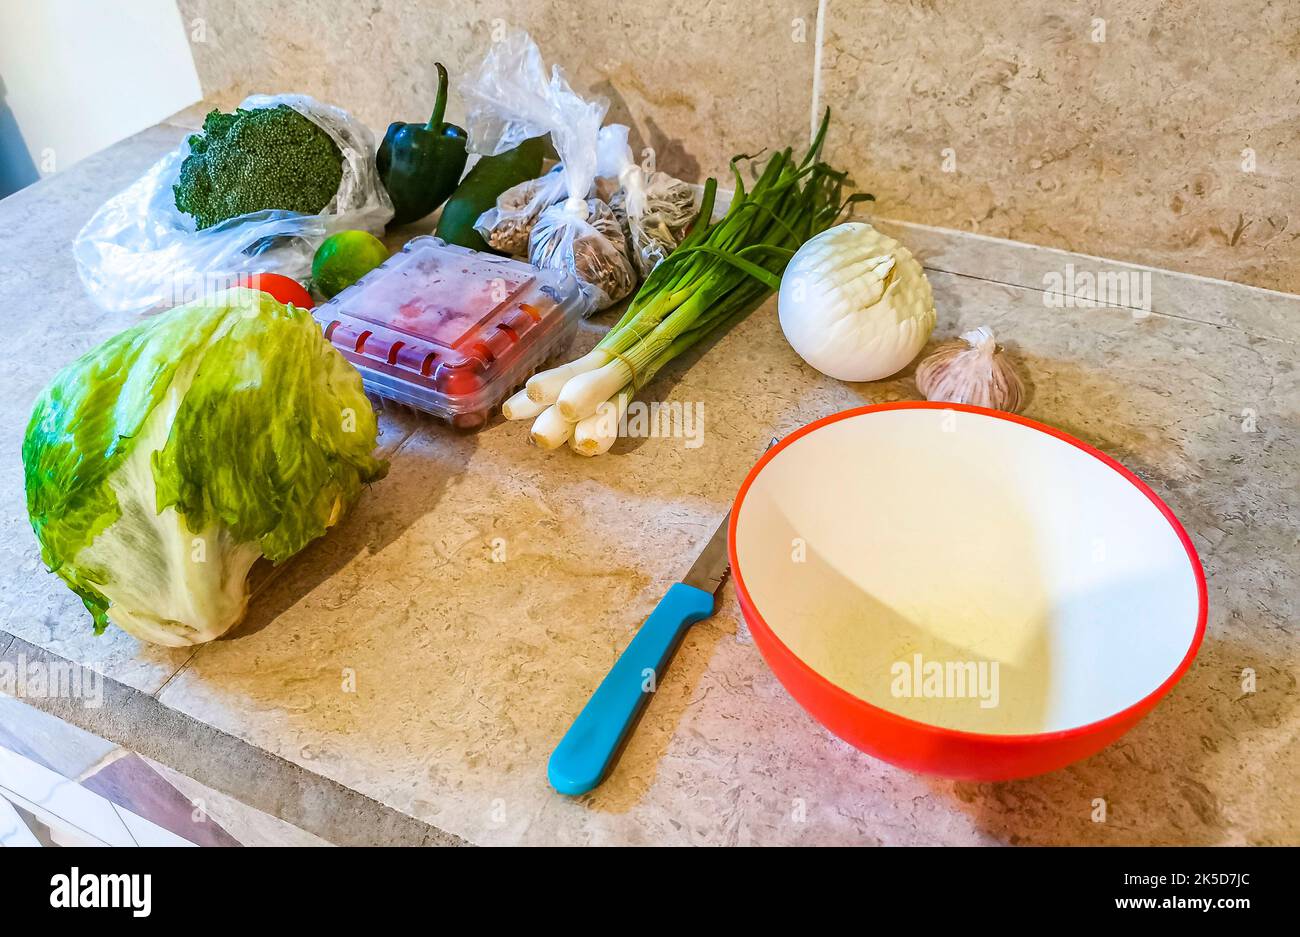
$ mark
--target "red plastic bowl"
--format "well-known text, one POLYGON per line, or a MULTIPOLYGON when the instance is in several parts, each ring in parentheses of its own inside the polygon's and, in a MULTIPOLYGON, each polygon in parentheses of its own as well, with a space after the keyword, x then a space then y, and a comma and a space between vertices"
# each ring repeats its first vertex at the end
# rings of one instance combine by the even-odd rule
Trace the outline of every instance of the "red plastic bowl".
POLYGON ((1115 460, 1054 428, 998 411, 946 403, 908 402, 861 408, 829 416, 795 432, 765 454, 740 487, 731 515, 728 545, 740 606, 759 650, 790 694, 830 731, 867 753, 915 772, 972 780, 1002 780, 1049 772, 1097 752, 1134 726, 1188 670, 1203 637, 1207 611, 1205 577, 1191 541, 1169 508, 1139 479, 1115 460))

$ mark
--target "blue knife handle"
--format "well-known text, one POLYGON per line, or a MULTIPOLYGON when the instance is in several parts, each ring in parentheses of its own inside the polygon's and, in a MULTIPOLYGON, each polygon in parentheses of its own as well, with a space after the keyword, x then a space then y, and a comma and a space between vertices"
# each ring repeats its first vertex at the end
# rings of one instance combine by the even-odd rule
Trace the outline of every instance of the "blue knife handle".
POLYGON ((613 763, 622 743, 657 685, 664 668, 690 625, 713 614, 714 595, 683 583, 676 583, 669 589, 598 687, 553 752, 548 765, 548 779, 559 793, 574 796, 591 791, 603 780, 613 763), (646 689, 651 671, 655 678, 646 689))

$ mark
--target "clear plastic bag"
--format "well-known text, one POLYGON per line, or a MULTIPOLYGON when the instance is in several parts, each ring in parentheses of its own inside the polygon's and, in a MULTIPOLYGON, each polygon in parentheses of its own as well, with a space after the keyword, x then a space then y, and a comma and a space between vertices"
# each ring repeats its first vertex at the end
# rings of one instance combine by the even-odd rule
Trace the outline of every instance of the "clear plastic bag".
MULTIPOLYGON (((558 164, 542 176, 513 186, 498 196, 495 207, 481 214, 474 227, 490 246, 513 256, 524 257, 528 255, 529 235, 544 210, 564 200, 568 194, 563 164, 558 164)), ((600 128, 598 138, 597 177, 586 195, 609 202, 619 189, 618 176, 622 163, 610 148, 611 142, 616 144, 620 129, 625 150, 627 129, 619 124, 600 128)))
POLYGON ((620 226, 603 223, 608 206, 602 210, 588 197, 597 181, 601 126, 608 106, 604 99, 586 100, 572 90, 558 66, 553 67, 548 78, 538 47, 526 32, 515 30, 491 46, 478 70, 466 78, 460 88, 470 107, 467 123, 470 151, 486 155, 500 154, 530 137, 549 133, 561 162, 558 171, 563 180, 563 200, 542 209, 529 236, 529 260, 536 266, 571 270, 577 277, 590 304, 588 315, 613 303, 629 293, 637 280, 620 226))
POLYGON ((636 277, 627 255, 627 244, 621 224, 608 204, 596 197, 578 203, 585 213, 582 217, 575 215, 570 202, 566 201, 545 209, 532 229, 529 242, 529 261, 538 267, 565 269, 575 276, 592 303, 592 311, 605 308, 630 293, 636 283, 636 277))
POLYGON ((513 256, 527 256, 530 235, 541 213, 567 196, 563 165, 557 165, 545 175, 513 186, 498 196, 495 207, 483 213, 473 226, 490 246, 513 256))
POLYGON ((680 242, 697 211, 694 187, 663 172, 646 170, 634 161, 627 141, 628 128, 621 125, 611 125, 602 129, 601 175, 618 178, 618 188, 609 200, 610 206, 625 228, 630 244, 632 257, 642 277, 647 276, 680 242))
POLYGON ((188 140, 156 163, 140 180, 105 203, 75 237, 72 251, 84 286, 97 304, 110 311, 131 311, 184 302, 230 282, 241 273, 280 273, 303 281, 309 276, 315 250, 326 237, 340 230, 363 229, 380 236, 393 213, 392 204, 377 175, 374 138, 367 128, 344 111, 302 95, 251 95, 238 106, 246 110, 287 105, 320 126, 337 144, 343 156, 342 179, 336 196, 320 214, 308 215, 275 209, 244 214, 198 232, 193 218, 177 210, 172 189, 189 150, 188 140))
POLYGON ((641 176, 640 191, 630 184, 621 190, 611 205, 615 212, 625 211, 633 256, 642 276, 646 276, 680 244, 697 212, 694 187, 664 172, 652 171, 641 176))

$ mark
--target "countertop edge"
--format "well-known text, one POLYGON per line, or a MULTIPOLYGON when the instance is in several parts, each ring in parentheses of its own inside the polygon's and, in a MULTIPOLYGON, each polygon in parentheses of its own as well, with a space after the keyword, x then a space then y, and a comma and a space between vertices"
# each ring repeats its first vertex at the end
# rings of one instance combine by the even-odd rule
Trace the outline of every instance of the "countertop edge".
POLYGON ((38 697, 20 696, 19 701, 165 765, 246 804, 339 845, 466 846, 468 842, 227 733, 178 712, 146 693, 118 682, 0 630, 0 662, 16 666, 36 663, 77 668, 86 679, 103 681, 102 705, 88 708, 82 700, 52 695, 38 697))

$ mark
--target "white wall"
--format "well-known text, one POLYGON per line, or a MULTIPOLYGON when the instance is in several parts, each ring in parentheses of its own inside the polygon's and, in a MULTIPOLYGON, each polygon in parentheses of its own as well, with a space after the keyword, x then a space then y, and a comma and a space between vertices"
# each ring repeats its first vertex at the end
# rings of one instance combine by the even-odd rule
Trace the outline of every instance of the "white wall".
POLYGON ((7 176, 17 178, 63 170, 80 159, 149 126, 198 100, 202 95, 181 16, 172 0, 0 0, 0 80, 4 97, 0 98, 0 159, 9 165, 0 168, 0 185, 7 176))

